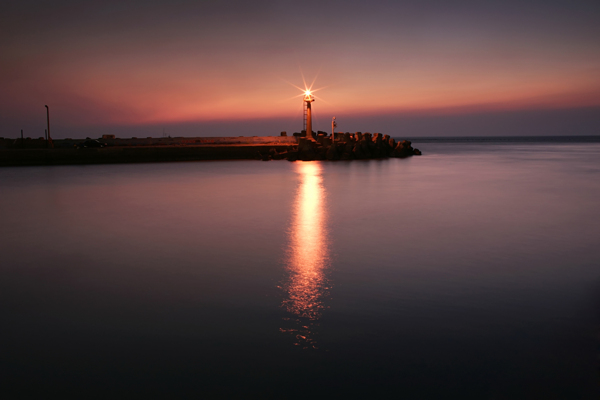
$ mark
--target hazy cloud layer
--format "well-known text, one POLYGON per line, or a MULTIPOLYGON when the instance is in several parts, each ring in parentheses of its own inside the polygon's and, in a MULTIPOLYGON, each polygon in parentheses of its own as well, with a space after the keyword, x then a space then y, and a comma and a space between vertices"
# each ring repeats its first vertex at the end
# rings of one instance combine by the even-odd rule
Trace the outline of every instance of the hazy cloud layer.
MULTIPOLYGON (((324 130, 333 115, 344 117, 357 126, 346 130, 384 130, 379 128, 360 128, 370 121, 388 120, 381 126, 389 130, 400 119, 461 121, 476 120, 493 115, 518 115, 520 111, 545 110, 586 110, 600 104, 600 2, 535 1, 531 2, 421 2, 409 4, 392 1, 366 2, 226 1, 222 2, 162 1, 107 1, 91 4, 73 1, 9 1, 0 5, 0 135, 13 137, 19 128, 37 132, 44 127, 44 104, 50 104, 54 123, 68 131, 93 131, 111 127, 125 130, 150 126, 235 126, 243 121, 288 121, 278 131, 301 125, 299 91, 288 83, 303 87, 301 72, 319 88, 315 111, 324 130)), ((598 123, 590 119, 579 134, 599 133, 598 123)), ((440 133, 435 124, 429 124, 432 136, 440 133)))

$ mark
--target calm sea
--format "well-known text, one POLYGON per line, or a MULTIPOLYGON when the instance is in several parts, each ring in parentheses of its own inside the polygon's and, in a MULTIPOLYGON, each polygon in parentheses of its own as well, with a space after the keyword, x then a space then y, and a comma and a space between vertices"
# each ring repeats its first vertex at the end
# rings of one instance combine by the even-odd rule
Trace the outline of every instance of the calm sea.
POLYGON ((138 398, 232 398, 597 399, 599 395, 600 309, 600 143, 544 142, 444 142, 413 142, 425 155, 408 159, 338 162, 237 161, 120 165, 0 168, 0 319, 0 391, 3 398, 138 398))

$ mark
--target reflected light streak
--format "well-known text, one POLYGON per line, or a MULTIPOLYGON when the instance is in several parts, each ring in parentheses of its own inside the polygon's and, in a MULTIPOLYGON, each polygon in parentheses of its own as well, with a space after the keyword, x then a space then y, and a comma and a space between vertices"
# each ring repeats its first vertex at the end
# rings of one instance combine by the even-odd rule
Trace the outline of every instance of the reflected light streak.
POLYGON ((295 164, 296 170, 300 177, 300 182, 295 201, 291 226, 289 232, 289 243, 287 265, 288 277, 282 288, 286 291, 286 297, 281 305, 294 317, 285 319, 297 322, 299 326, 287 329, 282 328, 281 332, 288 332, 295 335, 297 345, 316 348, 313 336, 313 330, 325 307, 323 302, 328 293, 329 287, 326 272, 330 262, 330 253, 326 225, 327 217, 325 191, 322 185, 322 167, 320 163, 314 162, 300 162, 295 164))

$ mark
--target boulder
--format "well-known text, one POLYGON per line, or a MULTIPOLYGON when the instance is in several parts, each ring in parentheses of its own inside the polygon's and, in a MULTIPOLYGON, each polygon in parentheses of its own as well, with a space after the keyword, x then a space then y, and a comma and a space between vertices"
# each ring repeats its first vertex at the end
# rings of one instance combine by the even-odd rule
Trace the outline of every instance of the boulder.
POLYGON ((369 159, 372 158, 372 152, 370 146, 370 145, 374 145, 370 142, 367 142, 366 138, 359 143, 361 150, 363 158, 369 159))
POLYGON ((380 148, 382 153, 382 157, 388 157, 392 149, 389 144, 389 135, 383 135, 381 140, 381 144, 380 148))
POLYGON ((328 147, 321 146, 316 149, 315 150, 316 155, 315 158, 317 160, 325 160, 326 158, 328 147))
POLYGON ((395 149, 396 145, 395 139, 390 137, 388 140, 388 143, 392 150, 395 149))
POLYGON ((270 157, 274 160, 280 160, 283 158, 280 153, 278 153, 276 149, 272 148, 269 151, 269 153, 270 157))
POLYGON ((405 140, 398 143, 392 154, 393 157, 398 157, 402 158, 407 157, 413 155, 413 150, 411 146, 411 142, 406 140, 405 140))
POLYGON ((362 147, 360 142, 357 142, 354 146, 352 152, 353 155, 355 159, 361 159, 365 158, 364 151, 363 153, 362 147))
POLYGON ((331 160, 330 161, 339 159, 338 151, 337 146, 333 145, 332 145, 327 149, 326 158, 327 160, 331 160))
POLYGON ((343 146, 343 150, 341 152, 341 157, 339 157, 343 160, 349 160, 353 158, 353 151, 354 145, 352 142, 348 142, 343 146))
POLYGON ((306 144, 303 148, 299 148, 298 155, 298 159, 305 161, 311 161, 316 159, 317 155, 315 151, 312 146, 306 144))
POLYGON ((373 138, 373 140, 376 145, 380 145, 382 142, 382 137, 381 133, 374 133, 373 138))

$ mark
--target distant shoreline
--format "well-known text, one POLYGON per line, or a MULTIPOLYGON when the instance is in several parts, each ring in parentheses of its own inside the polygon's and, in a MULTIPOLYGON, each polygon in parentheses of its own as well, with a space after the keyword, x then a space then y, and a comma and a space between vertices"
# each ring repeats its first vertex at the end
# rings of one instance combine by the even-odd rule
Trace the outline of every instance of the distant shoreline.
POLYGON ((408 137, 407 139, 414 143, 600 143, 600 135, 595 135, 585 136, 580 136, 493 136, 489 137, 477 136, 441 137, 408 137))
MULTIPOLYGON (((550 142, 565 143, 569 142, 588 143, 593 143, 600 142, 600 135, 552 136, 431 136, 389 135, 397 141, 402 140, 409 140, 414 143, 437 143, 470 142, 550 142)), ((221 136, 204 136, 200 139, 206 139, 207 143, 193 143, 196 144, 244 144, 248 139, 252 139, 260 143, 272 138, 271 136, 249 136, 245 137, 221 136), (227 139, 235 139, 245 140, 241 141, 232 142, 227 139)), ((176 138, 147 138, 157 141, 167 141, 193 139, 197 139, 200 137, 184 136, 176 138)), ((56 138, 55 141, 65 142, 69 142, 69 148, 74 143, 83 142, 85 138, 66 139, 62 138, 56 138)), ((0 137, 0 141, 5 140, 15 141, 21 139, 18 137, 0 137)), ((287 142, 287 140, 293 140, 292 137, 283 138, 278 136, 281 142, 287 142)), ((123 140, 128 141, 135 140, 138 138, 117 138, 117 140, 123 140)), ((39 140, 44 138, 26 138, 29 140, 39 140)), ((146 138, 139 138, 139 141, 145 141, 146 138)))

